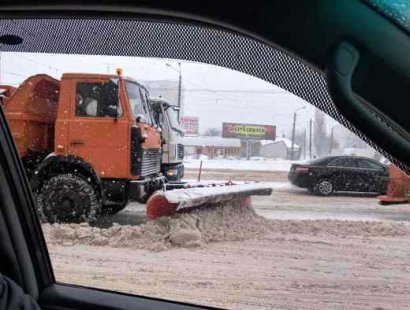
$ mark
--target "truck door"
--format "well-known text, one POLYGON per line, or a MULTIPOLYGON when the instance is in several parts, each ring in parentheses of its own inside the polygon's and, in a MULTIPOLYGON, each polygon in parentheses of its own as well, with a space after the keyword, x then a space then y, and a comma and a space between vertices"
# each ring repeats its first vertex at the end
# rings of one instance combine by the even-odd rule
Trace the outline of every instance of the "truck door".
POLYGON ((71 107, 75 107, 71 111, 71 115, 69 123, 69 153, 85 160, 92 165, 101 178, 125 178, 128 174, 128 165, 129 161, 128 146, 129 135, 128 122, 124 115, 119 94, 119 80, 115 79, 99 80, 89 80, 78 80, 74 82, 74 87, 75 96, 71 96, 71 107))

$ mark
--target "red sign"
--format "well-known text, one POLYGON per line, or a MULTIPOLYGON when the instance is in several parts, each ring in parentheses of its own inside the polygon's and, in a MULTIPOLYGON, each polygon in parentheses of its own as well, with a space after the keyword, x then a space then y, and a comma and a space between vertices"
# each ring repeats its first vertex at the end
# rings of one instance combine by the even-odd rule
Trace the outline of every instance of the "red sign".
POLYGON ((222 136, 225 138, 239 138, 253 140, 275 140, 276 136, 276 126, 264 125, 245 124, 231 123, 223 123, 223 127, 222 136))
POLYGON ((188 136, 190 135, 197 136, 199 131, 199 119, 198 117, 182 116, 179 121, 180 127, 184 129, 184 135, 188 136))

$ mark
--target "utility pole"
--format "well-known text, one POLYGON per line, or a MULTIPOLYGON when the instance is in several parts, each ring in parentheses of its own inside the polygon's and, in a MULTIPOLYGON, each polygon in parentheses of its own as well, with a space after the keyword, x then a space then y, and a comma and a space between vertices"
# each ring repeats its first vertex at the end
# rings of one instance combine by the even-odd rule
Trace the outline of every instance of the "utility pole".
POLYGON ((312 119, 310 119, 309 124, 309 155, 311 161, 312 158, 312 119))
POLYGON ((294 114, 293 122, 292 133, 291 151, 291 160, 294 160, 294 150, 295 138, 296 120, 296 116, 297 112, 301 110, 306 108, 306 106, 303 106, 295 111, 294 114))
POLYGON ((307 146, 307 132, 305 127, 304 132, 304 142, 303 146, 304 154, 304 159, 306 159, 306 154, 307 156, 306 152, 307 146))
POLYGON ((178 92, 178 106, 179 108, 177 112, 177 117, 179 123, 180 118, 181 102, 181 95, 182 81, 181 64, 182 63, 178 62, 179 74, 178 92))
POLYGON ((296 111, 294 112, 293 123, 292 132, 291 149, 291 154, 290 159, 293 160, 294 158, 294 145, 295 135, 296 119, 296 111))
POLYGON ((334 127, 332 127, 331 130, 330 140, 329 147, 329 155, 331 155, 332 151, 333 143, 333 139, 334 127))

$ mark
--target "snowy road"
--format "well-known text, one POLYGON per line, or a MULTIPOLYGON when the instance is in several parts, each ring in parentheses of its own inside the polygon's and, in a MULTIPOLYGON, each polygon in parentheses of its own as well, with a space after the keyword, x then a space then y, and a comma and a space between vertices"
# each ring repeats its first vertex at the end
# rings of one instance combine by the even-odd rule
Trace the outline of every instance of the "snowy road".
MULTIPOLYGON (((400 205, 384 206, 379 204, 376 195, 368 194, 338 194, 328 197, 323 197, 310 194, 306 190, 295 187, 287 182, 269 182, 273 189, 272 196, 253 197, 252 200, 253 207, 258 214, 270 219, 314 220, 323 219, 331 219, 355 221, 379 221, 383 220, 392 221, 410 221, 410 206, 406 205, 400 205)), ((103 227, 107 227, 115 223, 123 225, 138 225, 145 222, 145 205, 134 203, 130 203, 125 210, 113 216, 102 217, 98 222, 96 226, 103 227)))
MULTIPOLYGON (((212 211, 198 210, 197 214, 181 214, 180 220, 172 219, 145 224, 145 205, 132 203, 120 213, 102 218, 92 227, 85 225, 59 226, 43 225, 57 281, 137 294, 235 309, 407 309, 410 290, 410 269, 408 265, 410 242, 410 205, 380 206, 375 195, 339 194, 329 197, 319 197, 291 185, 286 181, 286 172, 261 172, 232 170, 228 171, 208 170, 203 173, 203 179, 220 180, 256 180, 268 182, 274 190, 271 196, 253 198, 253 207, 257 214, 249 208, 240 209, 234 205, 227 214, 227 208, 212 211), (186 249, 174 243, 176 234, 187 237, 186 224, 195 230, 187 236, 199 238, 204 246, 186 249)), ((188 170, 187 175, 195 179, 195 172, 188 170)))

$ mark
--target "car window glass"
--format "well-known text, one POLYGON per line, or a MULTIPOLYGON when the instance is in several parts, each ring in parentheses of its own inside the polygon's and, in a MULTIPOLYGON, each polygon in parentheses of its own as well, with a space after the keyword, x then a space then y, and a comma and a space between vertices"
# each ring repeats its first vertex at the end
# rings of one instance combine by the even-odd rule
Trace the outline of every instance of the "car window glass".
POLYGON ((382 170, 382 167, 378 164, 368 160, 362 159, 358 161, 359 167, 362 168, 378 170, 382 170))
POLYGON ((357 167, 357 165, 356 160, 349 158, 339 158, 332 161, 327 165, 329 166, 344 167, 348 168, 348 167, 352 168, 353 167, 357 167))
POLYGON ((1 52, 0 75, 5 114, 29 180, 36 183, 32 190, 56 279, 60 283, 229 309, 305 308, 308 304, 322 308, 350 308, 355 301, 359 307, 391 307, 390 302, 400 293, 406 301, 407 288, 402 286, 409 277, 406 272, 392 272, 392 263, 406 266, 407 236, 401 219, 408 217, 406 208, 396 208, 394 219, 378 201, 387 191, 387 177, 359 169, 357 158, 369 158, 371 163, 383 160, 381 154, 332 118, 303 99, 276 85, 238 71, 206 63, 164 58, 1 52), (143 115, 147 124, 159 121, 148 104, 148 97, 162 98, 171 106, 159 117, 164 129, 136 123, 136 117, 143 115), (183 202, 171 204, 171 213, 156 218, 154 214, 165 207, 164 197, 175 198, 182 191, 183 202), (123 108, 121 121, 109 120, 110 112, 105 111, 119 99, 123 108), (60 81, 74 71, 92 78, 65 84, 60 81), (254 192, 262 186, 269 194, 248 196, 241 188, 254 192), (149 201, 159 194, 159 208, 148 209, 149 201), (373 303, 368 290, 385 297, 373 303), (31 96, 9 96, 13 92, 23 90, 31 96), (123 67, 124 77, 114 71, 114 65, 123 67), (51 161, 50 170, 37 171, 51 161), (24 109, 22 117, 14 109, 24 109), (390 290, 379 283, 389 283, 390 290))

